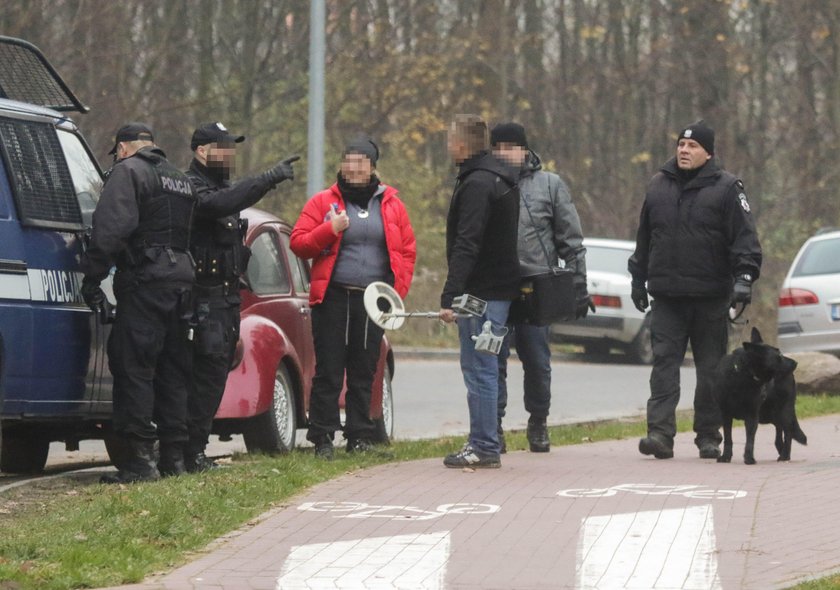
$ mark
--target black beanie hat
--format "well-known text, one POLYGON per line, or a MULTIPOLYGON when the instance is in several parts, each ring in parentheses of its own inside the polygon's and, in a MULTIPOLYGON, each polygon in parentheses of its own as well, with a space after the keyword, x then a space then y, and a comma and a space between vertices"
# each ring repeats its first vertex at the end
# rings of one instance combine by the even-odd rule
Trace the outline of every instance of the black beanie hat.
POLYGON ((345 148, 343 154, 345 156, 351 153, 364 155, 370 160, 371 164, 375 167, 379 157, 379 151, 378 147, 370 137, 362 135, 349 142, 345 148))
POLYGON ((692 139, 702 146, 708 154, 713 155, 714 153, 715 133, 713 129, 705 124, 704 120, 700 120, 695 123, 691 124, 681 131, 678 137, 677 142, 681 139, 692 139))
POLYGON ((511 122, 509 123, 502 123, 497 125, 491 130, 490 139, 491 145, 497 145, 501 143, 508 143, 528 148, 528 144, 524 126, 511 122))

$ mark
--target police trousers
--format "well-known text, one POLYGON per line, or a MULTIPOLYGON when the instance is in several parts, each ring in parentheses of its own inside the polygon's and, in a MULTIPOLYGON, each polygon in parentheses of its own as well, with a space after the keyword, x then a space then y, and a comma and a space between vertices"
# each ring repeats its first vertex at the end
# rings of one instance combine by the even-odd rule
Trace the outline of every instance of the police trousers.
POLYGON ((384 330, 369 320, 363 304, 363 291, 329 286, 322 303, 312 307, 313 337, 316 360, 316 367, 310 396, 308 440, 317 442, 325 435, 332 438, 335 431, 343 429, 340 422, 339 401, 346 374, 346 390, 345 403, 346 423, 343 430, 346 439, 373 439, 376 435, 376 424, 370 417, 371 394, 384 330))
POLYGON ((142 284, 117 292, 117 313, 108 342, 109 366, 114 379, 113 402, 113 422, 115 432, 123 436, 146 440, 158 439, 163 443, 181 443, 187 440, 186 412, 187 402, 187 386, 190 375, 192 345, 188 338, 188 323, 185 318, 189 305, 190 290, 186 288, 150 287, 142 284))
POLYGON ((676 422, 675 411, 680 398, 680 368, 684 360, 688 344, 691 344, 696 372, 696 386, 694 398, 694 418, 695 444, 699 447, 705 442, 720 444, 720 413, 713 391, 714 373, 719 361, 726 353, 728 342, 728 298, 713 298, 685 297, 673 298, 657 296, 652 302, 651 321, 652 350, 654 359, 650 380, 651 395, 647 405, 647 420, 648 432, 672 443, 676 432, 676 422))
POLYGON ((188 397, 188 421, 189 441, 187 452, 194 455, 205 450, 212 427, 213 419, 221 402, 239 337, 240 319, 240 308, 238 303, 232 304, 222 294, 207 296, 201 287, 196 287, 194 293, 194 315, 195 331, 193 353, 192 375, 188 397))

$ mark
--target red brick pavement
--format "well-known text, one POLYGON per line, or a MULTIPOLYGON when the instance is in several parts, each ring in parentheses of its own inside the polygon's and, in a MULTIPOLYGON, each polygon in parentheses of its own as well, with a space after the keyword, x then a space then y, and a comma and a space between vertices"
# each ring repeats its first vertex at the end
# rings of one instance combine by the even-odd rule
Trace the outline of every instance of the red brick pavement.
POLYGON ((202 557, 164 576, 123 590, 327 588, 529 589, 751 589, 786 588, 800 581, 840 571, 840 415, 802 421, 810 446, 794 445, 791 463, 776 463, 772 426, 760 427, 756 444, 757 466, 742 464, 743 427, 735 432, 735 456, 731 465, 698 459, 692 433, 677 436, 674 459, 661 461, 639 455, 635 439, 554 448, 550 454, 512 453, 504 456, 501 470, 464 471, 445 469, 439 459, 384 465, 328 482, 293 500, 288 506, 265 514, 258 522, 216 542, 202 557))

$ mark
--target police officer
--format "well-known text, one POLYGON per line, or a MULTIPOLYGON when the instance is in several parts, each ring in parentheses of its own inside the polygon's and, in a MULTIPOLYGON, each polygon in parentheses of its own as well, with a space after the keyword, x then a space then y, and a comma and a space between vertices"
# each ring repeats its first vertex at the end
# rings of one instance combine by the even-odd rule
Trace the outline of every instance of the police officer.
POLYGON ((680 395, 679 372, 689 341, 692 347, 697 376, 694 404, 695 441, 701 458, 711 459, 720 456, 720 415, 712 390, 714 370, 727 348, 728 312, 730 306, 750 304, 752 283, 759 277, 762 253, 743 182, 720 167, 714 156, 714 131, 700 120, 679 133, 675 157, 666 162, 649 183, 641 212, 635 251, 627 263, 632 279, 632 301, 642 313, 649 306, 648 291, 654 297, 651 314, 651 336, 654 361, 650 381, 651 395, 647 405, 648 435, 639 442, 640 453, 662 459, 673 458, 673 441, 676 431, 675 411, 680 395))
POLYGON ((126 459, 116 474, 101 477, 104 483, 126 483, 155 480, 161 475, 176 475, 184 472, 183 445, 187 439, 186 415, 187 383, 190 374, 191 352, 188 331, 189 296, 194 276, 193 264, 188 250, 190 229, 195 201, 194 192, 188 178, 168 162, 163 151, 154 145, 152 129, 142 123, 129 123, 118 130, 112 151, 116 162, 107 178, 94 214, 91 240, 82 262, 83 275, 82 294, 87 304, 97 311, 105 299, 100 284, 115 264, 114 291, 118 306, 108 345, 109 365, 114 379, 113 422, 115 433, 125 440, 128 451, 126 459), (160 461, 156 462, 153 451, 156 438, 160 443, 160 461))
POLYGON ((189 440, 186 451, 186 469, 191 472, 204 471, 216 465, 204 455, 214 416, 221 400, 239 336, 240 312, 240 279, 246 270, 250 252, 243 242, 246 226, 238 212, 253 205, 281 181, 294 178, 292 163, 300 158, 294 156, 287 158, 262 174, 242 179, 232 185, 230 178, 233 169, 237 143, 244 141, 244 136, 231 134, 221 122, 203 124, 194 131, 191 141, 194 156, 186 173, 196 191, 197 206, 192 238, 191 251, 196 262, 196 282, 194 288, 194 322, 197 328, 188 401, 188 418, 189 440))

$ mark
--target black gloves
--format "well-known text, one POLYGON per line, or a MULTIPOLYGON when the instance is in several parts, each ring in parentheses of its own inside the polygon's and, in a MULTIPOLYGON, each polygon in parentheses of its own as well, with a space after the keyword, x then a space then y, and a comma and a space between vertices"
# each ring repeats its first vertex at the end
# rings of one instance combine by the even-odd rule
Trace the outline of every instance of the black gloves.
POLYGON ((730 305, 730 307, 734 307, 740 303, 744 305, 747 305, 751 303, 751 298, 752 290, 751 286, 752 282, 752 276, 745 274, 738 276, 735 280, 730 305))
POLYGON ((585 286, 580 287, 576 287, 575 314, 575 319, 582 319, 586 317, 590 311, 594 313, 596 312, 596 308, 589 295, 585 286))
POLYGON ((105 294, 100 287, 100 282, 92 279, 84 278, 81 287, 80 291, 84 301, 93 312, 98 312, 106 298, 105 294))
POLYGON ((262 174, 262 177, 274 186, 285 180, 294 180, 294 170, 292 166, 292 163, 300 159, 300 156, 294 155, 283 160, 279 163, 262 174))
POLYGON ((636 309, 643 313, 645 312, 649 305, 648 293, 644 285, 645 284, 632 283, 631 292, 631 298, 636 309))

